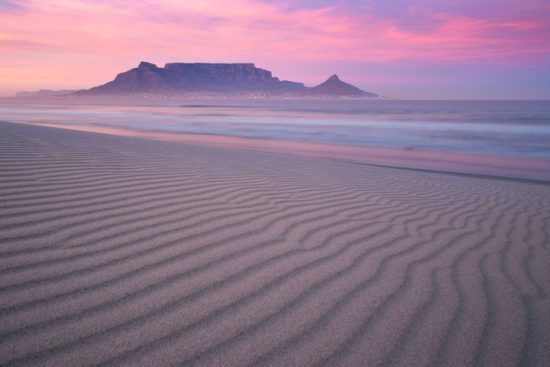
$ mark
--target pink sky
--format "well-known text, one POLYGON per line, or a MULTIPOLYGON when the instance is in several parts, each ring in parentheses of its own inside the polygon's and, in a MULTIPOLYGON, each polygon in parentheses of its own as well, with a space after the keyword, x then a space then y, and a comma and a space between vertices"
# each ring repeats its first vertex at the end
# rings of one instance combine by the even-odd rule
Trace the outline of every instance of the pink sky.
POLYGON ((253 62, 284 79, 302 81, 310 85, 319 83, 333 72, 366 89, 373 88, 406 97, 415 93, 427 97, 438 92, 438 81, 453 80, 450 75, 455 73, 464 90, 486 88, 488 93, 509 79, 511 85, 532 86, 533 91, 550 96, 537 73, 545 75, 550 69, 550 2, 533 0, 465 1, 404 0, 386 1, 264 1, 246 0, 174 1, 69 1, 65 0, 27 1, 0 1, 0 95, 8 95, 20 90, 74 88, 90 87, 111 80, 119 72, 135 67, 142 59, 162 65, 167 62, 253 62), (492 70, 494 81, 483 70, 492 70), (471 84, 465 84, 464 77, 471 78, 471 84), (480 85, 476 84, 477 75, 481 75, 480 85))

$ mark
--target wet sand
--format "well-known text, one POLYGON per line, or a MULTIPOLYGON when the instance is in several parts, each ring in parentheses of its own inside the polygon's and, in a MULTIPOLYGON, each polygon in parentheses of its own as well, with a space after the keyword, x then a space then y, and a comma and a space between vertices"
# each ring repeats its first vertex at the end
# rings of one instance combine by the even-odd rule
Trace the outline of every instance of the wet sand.
POLYGON ((204 366, 431 366, 545 366, 550 356, 550 184, 388 168, 332 159, 230 148, 212 144, 153 140, 33 126, 0 123, 0 365, 38 366, 114 365, 139 366, 197 365, 204 366))
POLYGON ((190 134, 147 131, 97 126, 91 126, 71 124, 41 123, 28 123, 32 125, 60 128, 72 130, 165 141, 180 142, 226 148, 287 154, 310 157, 318 157, 399 168, 430 170, 441 172, 450 172, 545 181, 550 183, 550 160, 532 157, 526 158, 520 158, 505 156, 486 155, 439 151, 424 151, 420 150, 326 144, 296 141, 246 138, 227 136, 200 134, 190 134))

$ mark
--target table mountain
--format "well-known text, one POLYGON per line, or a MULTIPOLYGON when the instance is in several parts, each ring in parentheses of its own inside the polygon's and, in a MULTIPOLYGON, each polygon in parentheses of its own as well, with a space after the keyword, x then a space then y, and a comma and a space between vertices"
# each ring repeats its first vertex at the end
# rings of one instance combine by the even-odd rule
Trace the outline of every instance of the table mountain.
POLYGON ((114 80, 102 85, 87 90, 83 94, 117 94, 140 93, 161 93, 165 94, 207 91, 225 93, 239 92, 237 93, 262 91, 267 92, 291 92, 305 89, 304 84, 300 83, 280 80, 272 76, 271 72, 257 67, 251 63, 168 63, 162 68, 147 62, 141 62, 137 68, 118 74, 114 80))

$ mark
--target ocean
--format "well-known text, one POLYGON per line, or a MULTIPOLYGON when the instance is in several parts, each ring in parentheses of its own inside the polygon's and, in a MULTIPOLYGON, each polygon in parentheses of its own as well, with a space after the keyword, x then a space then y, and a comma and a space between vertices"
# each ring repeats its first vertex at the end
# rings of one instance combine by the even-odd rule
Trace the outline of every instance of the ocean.
POLYGON ((230 99, 195 99, 173 106, 51 105, 0 105, 0 120, 15 122, 33 122, 122 128, 143 131, 214 135, 307 142, 350 146, 396 148, 425 151, 437 151, 482 154, 497 156, 550 159, 550 101, 428 101, 382 100, 230 99))

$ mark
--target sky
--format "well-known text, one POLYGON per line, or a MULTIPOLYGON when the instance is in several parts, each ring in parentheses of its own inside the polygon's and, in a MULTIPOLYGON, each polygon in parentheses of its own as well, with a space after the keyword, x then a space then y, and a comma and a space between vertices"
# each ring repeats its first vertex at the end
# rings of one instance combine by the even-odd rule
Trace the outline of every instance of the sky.
POLYGON ((0 96, 6 96, 22 90, 87 88, 110 81, 120 72, 136 67, 140 61, 149 61, 161 66, 169 62, 253 62, 282 79, 300 81, 312 86, 320 83, 333 74, 363 89, 393 98, 434 99, 550 99, 550 0, 295 0, 205 0, 201 1, 151 0, 130 1, 114 0, 0 0, 0 96))

